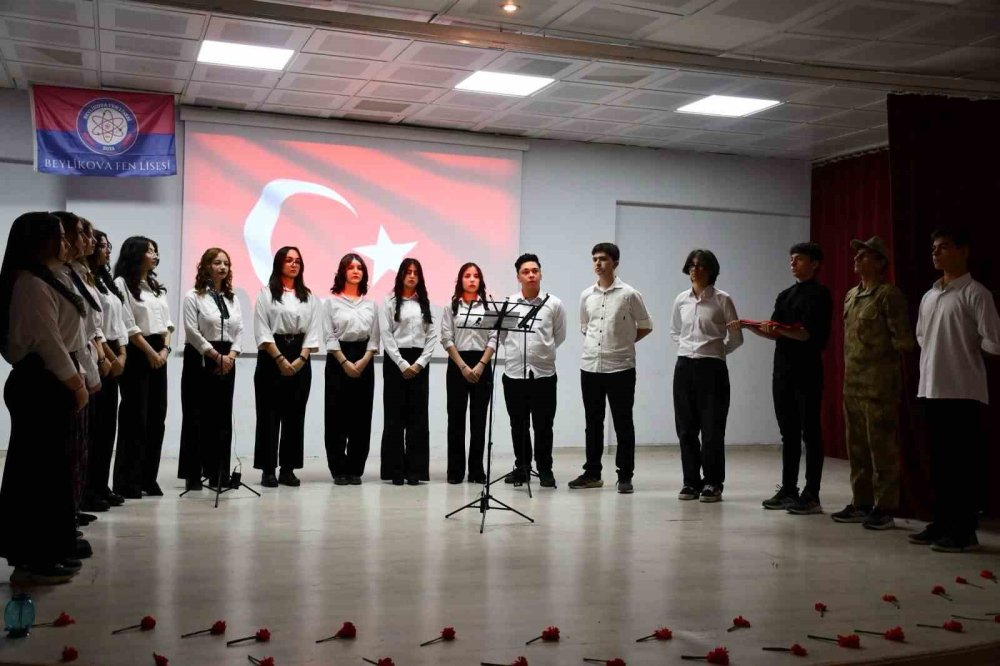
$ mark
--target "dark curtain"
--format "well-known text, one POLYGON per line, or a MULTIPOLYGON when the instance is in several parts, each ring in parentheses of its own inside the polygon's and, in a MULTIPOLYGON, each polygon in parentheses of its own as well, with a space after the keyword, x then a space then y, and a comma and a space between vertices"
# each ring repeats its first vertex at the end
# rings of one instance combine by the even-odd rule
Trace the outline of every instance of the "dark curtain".
MULTIPOLYGON (((847 458, 842 410, 843 358, 843 300, 847 291, 857 283, 853 270, 854 251, 850 248, 850 240, 880 236, 890 248, 893 242, 890 184, 890 168, 888 150, 876 152, 842 160, 813 168, 812 175, 811 212, 811 239, 822 246, 825 257, 819 275, 820 281, 827 285, 833 297, 834 309, 830 340, 824 355, 824 396, 821 422, 826 456, 847 458)), ((895 263, 890 256, 890 280, 895 263)))
MULTIPOLYGON (((1000 100, 976 101, 938 96, 889 94, 888 105, 892 190, 893 244, 897 283, 907 296, 914 325, 921 296, 939 276, 930 263, 930 233, 937 227, 963 228, 972 234, 973 244, 970 267, 972 276, 997 295, 1000 287, 1000 264, 994 254, 1000 243, 1000 215, 996 212, 1000 196, 1000 130, 996 127, 1000 114, 1000 100)), ((930 503, 928 448, 915 400, 917 384, 917 357, 909 358, 904 376, 903 455, 901 514, 928 518, 930 503)), ((1000 364, 987 360, 991 404, 985 416, 989 441, 981 454, 982 465, 970 471, 969 481, 989 493, 984 499, 991 515, 1000 515, 1000 484, 989 482, 1000 468, 1000 452, 995 445, 1000 421, 1000 364)))

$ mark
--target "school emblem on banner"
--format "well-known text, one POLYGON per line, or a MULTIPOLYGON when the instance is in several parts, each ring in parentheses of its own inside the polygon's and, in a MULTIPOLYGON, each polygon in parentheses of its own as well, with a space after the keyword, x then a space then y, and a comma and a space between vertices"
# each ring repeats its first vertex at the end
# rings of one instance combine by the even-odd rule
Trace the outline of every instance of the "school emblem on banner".
POLYGON ((176 175, 173 95, 120 92, 36 85, 32 87, 31 103, 35 132, 35 171, 65 175, 120 177, 176 175))

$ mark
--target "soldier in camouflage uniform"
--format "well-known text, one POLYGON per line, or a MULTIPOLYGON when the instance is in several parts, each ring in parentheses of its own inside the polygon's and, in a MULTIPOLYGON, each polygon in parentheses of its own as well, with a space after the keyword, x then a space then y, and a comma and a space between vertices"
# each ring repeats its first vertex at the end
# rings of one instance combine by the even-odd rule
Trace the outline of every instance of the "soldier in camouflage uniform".
POLYGON ((917 343, 908 321, 905 297, 898 288, 886 282, 884 275, 888 263, 887 252, 883 241, 876 236, 867 241, 853 240, 850 246, 855 250, 854 271, 861 281, 846 294, 844 306, 844 373, 843 404, 847 445, 851 469, 852 503, 832 516, 834 521, 846 523, 861 522, 866 529, 880 530, 894 527, 893 515, 899 503, 899 450, 896 434, 901 386, 901 353, 914 350, 917 343))

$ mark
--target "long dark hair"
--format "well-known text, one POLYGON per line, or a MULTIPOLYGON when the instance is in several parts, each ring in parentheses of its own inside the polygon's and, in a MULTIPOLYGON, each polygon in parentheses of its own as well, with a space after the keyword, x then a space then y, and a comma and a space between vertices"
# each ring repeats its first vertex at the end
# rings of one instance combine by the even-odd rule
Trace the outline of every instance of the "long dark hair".
POLYGON ((14 285, 20 271, 28 271, 41 279, 74 305, 82 319, 86 314, 83 299, 57 278, 44 261, 58 256, 62 233, 61 222, 58 217, 46 212, 30 212, 21 215, 12 223, 0 273, 0 346, 5 346, 9 338, 10 308, 14 285))
POLYGON ((214 280, 211 274, 211 264, 220 253, 225 254, 230 263, 230 268, 221 284, 221 292, 228 300, 232 302, 234 298, 234 293, 232 287, 233 275, 232 271, 231 258, 228 252, 223 249, 217 247, 213 247, 206 250, 199 261, 196 272, 194 288, 199 295, 204 294, 207 290, 214 289, 214 280))
POLYGON ((268 282, 268 286, 274 302, 280 302, 283 293, 282 270, 287 254, 293 250, 298 253, 300 261, 300 270, 293 283, 295 294, 301 302, 307 302, 311 292, 304 283, 304 262, 301 251, 296 246, 284 246, 277 251, 273 260, 272 271, 268 282))
MULTIPOLYGON (((134 236, 126 239, 121 248, 114 269, 114 276, 123 278, 130 293, 137 300, 141 300, 140 283, 140 276, 144 257, 150 245, 158 254, 158 246, 156 242, 144 236, 134 236)), ((146 282, 152 292, 157 296, 167 291, 156 279, 155 269, 150 269, 146 276, 146 282)))
POLYGON ((95 228, 93 232, 95 240, 95 252, 87 257, 87 262, 95 279, 95 286, 103 294, 113 293, 120 301, 124 302, 124 296, 115 283, 109 268, 109 264, 97 265, 97 258, 98 253, 96 247, 103 240, 107 241, 110 250, 110 242, 106 233, 95 228))
MULTIPOLYGON (((71 259, 66 265, 70 277, 80 295, 94 311, 101 312, 99 304, 83 282, 93 286, 95 281, 90 271, 87 261, 87 254, 71 259), (75 271, 73 264, 81 266, 86 271, 82 279, 75 271)), ((73 213, 65 211, 51 212, 62 224, 64 234, 71 245, 75 245, 81 236, 81 228, 84 232, 88 227, 92 229, 91 223, 73 213)))
POLYGON ((418 276, 418 282, 416 286, 416 292, 425 325, 430 325, 432 322, 429 300, 426 287, 424 280, 424 276, 420 262, 414 258, 405 258, 401 263, 397 272, 394 285, 395 307, 394 321, 399 322, 400 310, 402 302, 403 284, 406 273, 408 269, 411 265, 416 268, 418 276))
POLYGON ((346 273, 352 262, 356 261, 360 264, 362 272, 362 279, 358 286, 358 291, 359 295, 365 295, 368 289, 369 273, 365 261, 360 255, 353 253, 347 253, 340 261, 333 285, 331 289, 331 293, 336 294, 342 293, 346 285, 347 278, 346 273))
POLYGON ((463 276, 467 269, 471 267, 476 269, 480 281, 477 296, 478 300, 482 302, 483 306, 488 309, 487 300, 487 295, 485 282, 481 268, 475 262, 466 262, 459 270, 456 281, 454 292, 452 297, 451 306, 453 314, 457 314, 460 305, 463 299, 464 290, 463 281, 463 276))

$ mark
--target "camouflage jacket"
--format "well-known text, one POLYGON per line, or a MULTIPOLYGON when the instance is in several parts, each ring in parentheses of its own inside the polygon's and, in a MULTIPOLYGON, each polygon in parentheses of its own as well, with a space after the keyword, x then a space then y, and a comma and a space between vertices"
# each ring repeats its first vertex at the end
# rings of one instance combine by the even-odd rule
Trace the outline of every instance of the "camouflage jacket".
POLYGON ((844 395, 895 401, 900 398, 901 386, 900 353, 916 349, 915 335, 909 324, 905 296, 896 286, 886 283, 881 283, 866 291, 860 283, 847 292, 844 304, 844 395))

